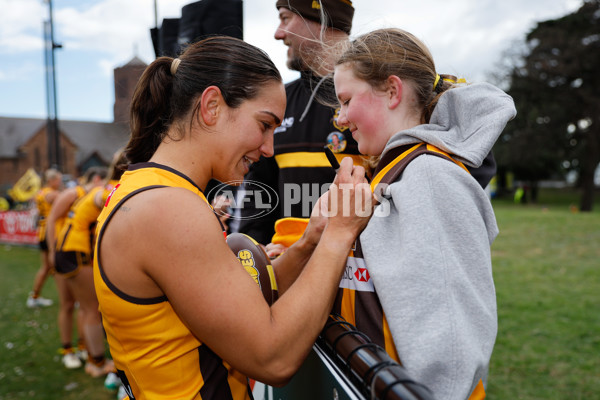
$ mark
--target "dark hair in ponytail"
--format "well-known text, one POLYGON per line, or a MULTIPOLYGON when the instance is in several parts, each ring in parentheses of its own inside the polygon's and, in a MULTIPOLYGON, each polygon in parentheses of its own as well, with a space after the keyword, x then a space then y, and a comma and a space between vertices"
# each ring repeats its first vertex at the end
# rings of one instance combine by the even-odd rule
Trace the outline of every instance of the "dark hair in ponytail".
POLYGON ((114 154, 113 159, 109 167, 107 176, 109 180, 114 180, 118 181, 126 170, 129 164, 129 161, 126 154, 124 149, 122 147, 114 154))
POLYGON ((134 93, 130 112, 131 136, 125 150, 130 163, 144 162, 149 160, 167 134, 171 125, 183 123, 198 110, 191 110, 196 100, 206 88, 213 85, 219 88, 227 105, 232 108, 237 108, 245 101, 255 98, 264 84, 273 81, 282 82, 279 71, 266 53, 258 48, 239 39, 226 36, 212 36, 188 46, 175 63, 172 57, 159 57, 146 68, 137 85, 134 93))
POLYGON ((376 30, 359 37, 351 43, 338 60, 335 65, 349 63, 357 77, 367 82, 375 88, 385 89, 385 85, 389 76, 395 75, 402 79, 413 83, 421 113, 421 123, 428 123, 434 108, 441 94, 452 86, 448 79, 456 82, 456 78, 449 75, 442 75, 440 79, 441 83, 435 85, 437 74, 434 62, 430 52, 420 40, 410 33, 400 29, 389 28, 376 30))

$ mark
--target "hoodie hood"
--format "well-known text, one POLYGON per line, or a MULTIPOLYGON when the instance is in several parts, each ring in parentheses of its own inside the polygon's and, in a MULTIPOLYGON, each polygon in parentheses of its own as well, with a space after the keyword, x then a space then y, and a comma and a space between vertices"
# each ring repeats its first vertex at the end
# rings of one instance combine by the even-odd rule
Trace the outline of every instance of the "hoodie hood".
POLYGON ((435 108, 428 124, 419 125, 409 129, 401 131, 393 135, 384 148, 382 155, 393 148, 404 145, 422 142, 431 144, 451 154, 458 160, 472 167, 479 167, 491 149, 508 122, 516 116, 516 109, 512 97, 493 85, 485 83, 478 83, 456 87, 444 92, 440 98, 435 108))

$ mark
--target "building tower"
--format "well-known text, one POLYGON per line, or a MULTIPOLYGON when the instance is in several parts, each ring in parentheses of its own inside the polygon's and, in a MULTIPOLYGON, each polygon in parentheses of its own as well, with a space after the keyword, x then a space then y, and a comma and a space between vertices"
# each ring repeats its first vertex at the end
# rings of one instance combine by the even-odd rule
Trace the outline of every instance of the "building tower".
POLYGON ((114 123, 129 123, 129 116, 130 106, 136 84, 147 66, 148 65, 136 56, 122 67, 117 67, 114 71, 115 99, 114 108, 114 123))

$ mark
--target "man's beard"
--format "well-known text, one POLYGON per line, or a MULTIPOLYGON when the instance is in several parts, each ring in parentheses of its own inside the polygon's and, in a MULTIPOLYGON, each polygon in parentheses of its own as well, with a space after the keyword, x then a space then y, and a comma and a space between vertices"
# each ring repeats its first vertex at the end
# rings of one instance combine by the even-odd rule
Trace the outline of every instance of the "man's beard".
POLYGON ((306 64, 300 57, 294 56, 294 57, 288 60, 287 65, 290 70, 299 71, 306 71, 310 70, 306 64))

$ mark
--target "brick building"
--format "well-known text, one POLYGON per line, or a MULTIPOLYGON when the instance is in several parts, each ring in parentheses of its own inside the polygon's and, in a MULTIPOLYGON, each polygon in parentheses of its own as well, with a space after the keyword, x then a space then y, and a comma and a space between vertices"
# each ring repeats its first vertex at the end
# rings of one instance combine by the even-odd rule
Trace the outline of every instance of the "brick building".
POLYGON ((137 57, 135 57, 124 66, 114 69, 115 94, 114 115, 114 121, 119 122, 128 123, 129 119, 129 106, 134 92, 135 86, 141 75, 147 66, 144 62, 137 57))
MULTIPOLYGON (((59 143, 62 172, 74 177, 78 176, 90 166, 109 164, 114 153, 127 142, 129 134, 128 125, 124 123, 108 123, 60 120, 59 125, 60 136, 59 143)), ((0 185, 10 187, 30 168, 34 168, 40 176, 49 166, 46 127, 48 122, 44 119, 12 118, 0 117, 0 185)))
MULTIPOLYGON (((59 140, 60 156, 63 173, 76 177, 80 175, 90 166, 102 165, 108 166, 115 152, 126 144, 129 136, 129 108, 135 85, 147 65, 135 56, 131 61, 114 71, 115 87, 114 121, 110 123, 82 121, 58 120, 60 136, 59 140)), ((50 167, 47 142, 47 119, 0 117, 0 197, 4 197, 7 191, 29 168, 33 168, 40 176, 50 167)))

